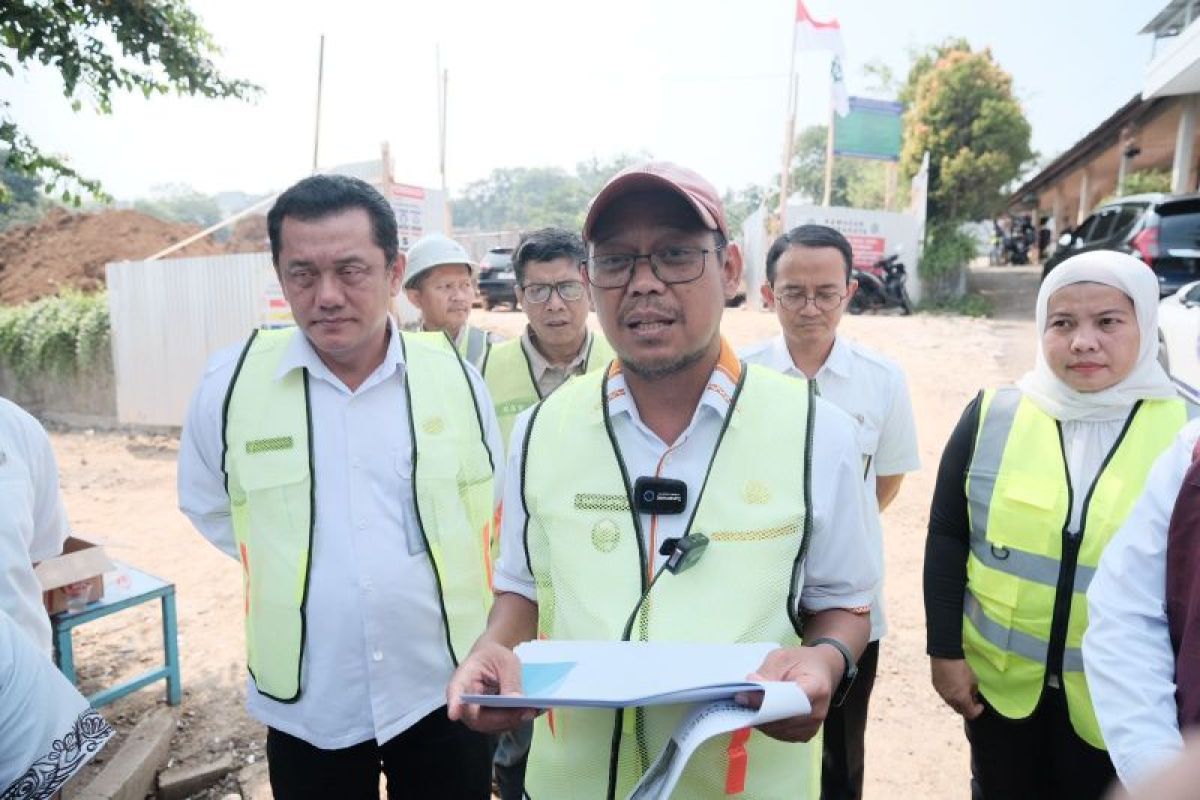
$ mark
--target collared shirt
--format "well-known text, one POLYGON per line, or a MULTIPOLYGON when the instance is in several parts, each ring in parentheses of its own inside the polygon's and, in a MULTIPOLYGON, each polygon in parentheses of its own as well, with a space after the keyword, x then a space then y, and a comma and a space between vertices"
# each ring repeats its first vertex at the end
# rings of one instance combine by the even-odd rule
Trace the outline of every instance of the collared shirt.
MULTIPOLYGON (((384 743, 445 703, 445 688, 452 671, 432 567, 417 524, 411 473, 411 434, 404 383, 407 370, 394 324, 384 360, 357 390, 352 391, 325 366, 304 335, 295 336, 281 359, 277 378, 299 367, 309 370, 316 515, 310 569, 300 699, 287 705, 260 695, 249 679, 246 708, 257 720, 325 749, 343 748, 371 739, 384 743)), ((235 559, 236 551, 222 469, 222 407, 241 346, 214 355, 194 398, 181 439, 179 466, 180 506, 204 536, 235 559)), ((503 447, 493 407, 478 371, 466 365, 491 452, 495 455, 499 493, 503 447)))
MULTIPOLYGON (((883 535, 876 491, 876 475, 892 476, 913 471, 920 467, 916 432, 908 389, 902 370, 891 360, 842 336, 837 336, 828 357, 815 376, 820 396, 850 415, 855 422, 859 451, 866 462, 859 471, 864 481, 867 526, 872 547, 881 564, 883 560, 883 535)), ((757 363, 804 380, 808 378, 795 365, 784 339, 782 335, 742 349, 741 356, 749 363, 757 363)), ((871 640, 878 640, 887 632, 881 585, 872 603, 871 640)))
MULTIPOLYGON (((798 577, 800 605, 808 613, 837 608, 862 608, 868 606, 882 570, 866 541, 861 473, 851 420, 829 402, 816 398, 812 462, 820 467, 811 472, 813 532, 807 559, 798 577)), ((658 553, 658 546, 665 538, 682 536, 691 517, 736 386, 735 371, 740 368, 727 345, 723 345, 722 356, 686 430, 672 443, 663 442, 642 420, 621 372, 611 373, 608 381, 609 411, 615 436, 630 475, 655 475, 684 481, 689 487, 685 512, 677 515, 641 515, 647 553, 654 556, 653 570, 658 568, 666 558, 658 553)), ((509 456, 500 551, 494 578, 495 590, 518 593, 536 602, 536 588, 526 562, 523 533, 526 519, 522 498, 522 448, 513 448, 509 456)), ((523 440, 532 409, 519 415, 514 427, 514 441, 523 440)))
POLYGON ((1177 496, 1192 459, 1192 452, 1200 433, 1200 420, 1186 424, 1170 447, 1156 461, 1147 478, 1143 493, 1104 552, 1087 592, 1089 623, 1083 639, 1083 656, 1090 693, 1105 742, 1121 782, 1130 785, 1146 778, 1183 749, 1175 696, 1175 660, 1166 617, 1165 576, 1169 524, 1177 496))
POLYGON ((587 331, 582 346, 573 359, 566 366, 551 364, 539 350, 534 342, 534 335, 531 327, 527 325, 521 337, 521 345, 528 361, 540 396, 547 397, 563 384, 570 377, 584 374, 586 370, 586 363, 593 337, 592 331, 587 331))
POLYGON ((51 653, 51 628, 44 605, 41 586, 33 570, 33 563, 60 554, 68 532, 67 520, 60 494, 58 471, 49 439, 41 425, 30 415, 10 401, 0 397, 0 610, 8 613, 23 632, 45 655, 51 653))

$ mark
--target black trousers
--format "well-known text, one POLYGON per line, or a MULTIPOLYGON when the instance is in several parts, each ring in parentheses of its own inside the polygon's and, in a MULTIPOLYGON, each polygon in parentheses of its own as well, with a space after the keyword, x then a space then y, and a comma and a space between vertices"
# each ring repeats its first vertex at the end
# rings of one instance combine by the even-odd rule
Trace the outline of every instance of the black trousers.
POLYGON ((487 800, 491 795, 491 747, 487 737, 448 719, 443 706, 382 745, 370 740, 344 749, 324 750, 283 732, 269 727, 266 744, 271 787, 275 800, 324 800, 329 797, 344 800, 378 800, 380 774, 386 775, 388 800, 436 798, 451 800, 487 800))
POLYGON ((974 796, 986 800, 1094 800, 1102 797, 1115 778, 1114 768, 1106 751, 1092 747, 1075 733, 1070 721, 1064 691, 1046 686, 1038 706, 1030 717, 1020 720, 1005 718, 984 701, 984 712, 977 719, 964 723, 970 745, 974 796))
POLYGON ((821 784, 821 800, 862 800, 864 773, 864 741, 869 701, 877 673, 879 642, 875 641, 868 644, 858 662, 858 674, 841 707, 831 706, 823 726, 824 736, 821 784))

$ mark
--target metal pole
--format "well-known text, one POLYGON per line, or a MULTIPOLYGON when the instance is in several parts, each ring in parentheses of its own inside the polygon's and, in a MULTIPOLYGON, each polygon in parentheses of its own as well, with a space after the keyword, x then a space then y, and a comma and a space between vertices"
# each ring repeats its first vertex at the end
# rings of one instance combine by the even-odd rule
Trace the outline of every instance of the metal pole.
POLYGON ((314 140, 312 164, 312 172, 317 173, 319 162, 319 145, 321 114, 323 79, 323 62, 325 37, 322 33, 320 37, 316 103, 316 107, 314 131, 314 140))
POLYGON ((795 72, 797 35, 797 27, 793 21, 793 37, 789 60, 787 113, 785 127, 785 146, 783 150, 783 162, 781 171, 778 219, 779 219, 779 232, 783 232, 785 228, 786 205, 789 193, 791 162, 794 150, 795 122, 798 88, 795 72))
POLYGON ((442 70, 440 122, 440 158, 441 186, 444 208, 444 227, 447 235, 451 235, 453 231, 453 223, 451 203, 448 191, 446 171, 446 146, 447 124, 448 88, 448 68, 442 70))

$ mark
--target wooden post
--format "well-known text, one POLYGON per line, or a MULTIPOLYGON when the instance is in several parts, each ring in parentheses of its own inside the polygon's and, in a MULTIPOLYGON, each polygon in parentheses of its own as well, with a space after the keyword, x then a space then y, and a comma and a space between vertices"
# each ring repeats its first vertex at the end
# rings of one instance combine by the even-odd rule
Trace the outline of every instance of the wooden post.
POLYGON ((830 106, 827 135, 825 169, 823 198, 822 205, 828 208, 831 204, 832 185, 834 158, 834 128, 836 116, 831 101, 830 106))
POLYGON ((886 166, 885 181, 884 211, 892 211, 895 203, 898 186, 898 163, 895 161, 889 161, 886 166))
POLYGON ((780 183, 780 192, 778 216, 780 231, 786 229, 786 205, 790 190, 790 176, 791 162, 794 151, 795 125, 795 108, 797 100, 796 94, 798 89, 794 74, 789 78, 789 112, 785 127, 785 143, 780 183))

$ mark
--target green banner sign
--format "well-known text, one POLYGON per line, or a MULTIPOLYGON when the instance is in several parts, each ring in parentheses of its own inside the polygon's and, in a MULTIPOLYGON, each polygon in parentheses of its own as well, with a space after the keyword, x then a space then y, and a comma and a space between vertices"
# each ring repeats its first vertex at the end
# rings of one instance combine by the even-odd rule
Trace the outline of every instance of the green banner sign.
POLYGON ((903 104, 896 102, 876 100, 867 98, 851 97, 849 114, 844 117, 834 117, 834 155, 882 160, 898 161, 902 144, 902 124, 903 104))

